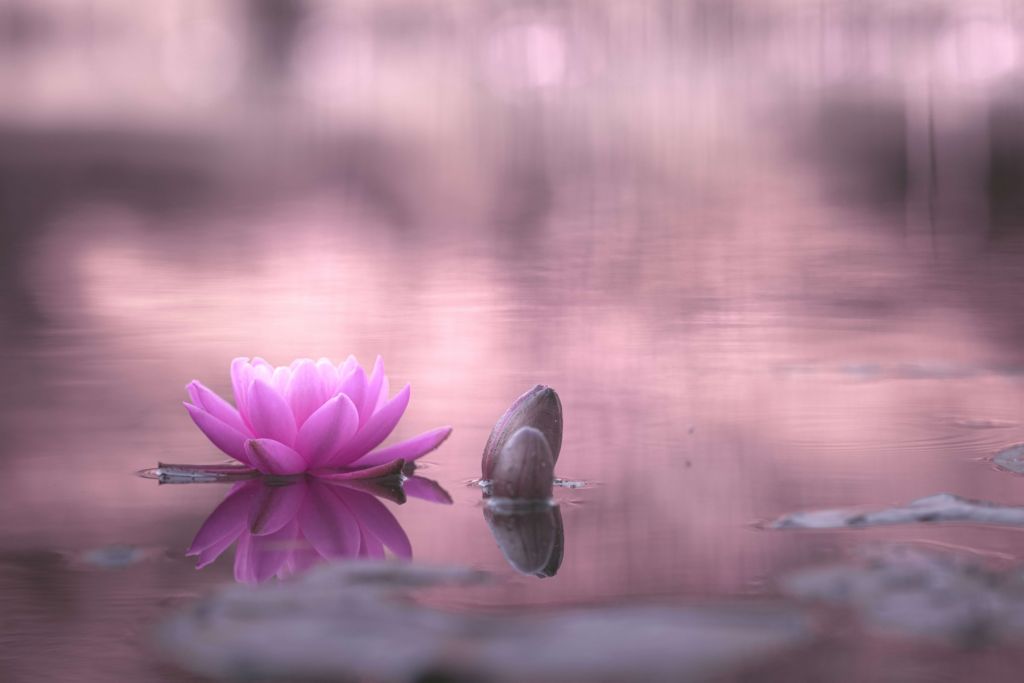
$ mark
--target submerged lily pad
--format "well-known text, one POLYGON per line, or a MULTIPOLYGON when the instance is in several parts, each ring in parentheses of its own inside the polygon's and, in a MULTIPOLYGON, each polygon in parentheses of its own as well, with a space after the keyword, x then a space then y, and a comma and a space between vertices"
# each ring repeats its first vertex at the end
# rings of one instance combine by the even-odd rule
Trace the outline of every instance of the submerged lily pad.
POLYGON ((393 681, 450 680, 531 681, 663 681, 696 680, 731 672, 810 641, 812 630, 803 610, 778 603, 735 603, 681 607, 651 606, 585 608, 512 615, 450 613, 418 605, 412 599, 414 586, 476 582, 480 574, 467 570, 424 569, 413 564, 361 563, 328 565, 297 581, 271 584, 255 590, 237 586, 228 588, 164 623, 157 634, 160 647, 177 664, 200 675, 221 677, 393 681))
POLYGON ((159 549, 152 547, 144 547, 129 545, 111 545, 97 548, 80 553, 76 558, 79 564, 106 569, 117 569, 127 567, 143 561, 158 557, 162 554, 159 549))
POLYGON ((1001 468, 1019 474, 1024 474, 1024 444, 1017 444, 999 451, 993 458, 994 463, 1001 468))
POLYGON ((784 593, 797 598, 815 600, 851 608, 858 614, 867 628, 894 635, 945 639, 966 647, 1024 640, 1024 575, 1018 570, 1000 572, 986 568, 973 559, 952 553, 898 546, 874 548, 853 561, 795 571, 780 582, 784 593))
POLYGON ((962 522, 1019 526, 1024 526, 1024 507, 1014 507, 967 499, 948 493, 940 493, 914 501, 904 506, 894 507, 871 511, 844 509, 837 509, 797 512, 780 517, 768 526, 774 529, 825 529, 858 528, 887 525, 915 523, 962 522))
POLYGON ((971 429, 1006 429, 1020 426, 1019 422, 1007 420, 979 418, 952 418, 951 423, 956 426, 971 429))

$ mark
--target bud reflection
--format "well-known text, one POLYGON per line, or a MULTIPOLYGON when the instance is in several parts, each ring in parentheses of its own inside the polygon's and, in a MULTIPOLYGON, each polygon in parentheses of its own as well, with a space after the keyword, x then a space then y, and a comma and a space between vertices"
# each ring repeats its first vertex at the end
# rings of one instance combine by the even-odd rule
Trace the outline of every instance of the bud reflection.
POLYGON ((484 517, 498 545, 509 564, 520 573, 544 578, 554 576, 560 568, 563 556, 564 539, 563 524, 559 506, 552 504, 540 504, 529 506, 515 506, 505 507, 499 504, 489 504, 484 506, 484 517))

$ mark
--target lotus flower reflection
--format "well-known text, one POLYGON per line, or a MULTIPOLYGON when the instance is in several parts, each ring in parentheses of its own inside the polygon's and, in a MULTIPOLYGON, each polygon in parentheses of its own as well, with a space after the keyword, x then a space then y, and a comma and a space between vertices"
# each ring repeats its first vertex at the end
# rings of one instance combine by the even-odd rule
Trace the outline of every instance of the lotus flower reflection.
POLYGON ((230 365, 235 403, 234 407, 195 379, 187 388, 191 401, 184 404, 197 427, 223 452, 252 469, 270 475, 288 475, 311 471, 347 472, 353 477, 372 477, 399 471, 404 463, 414 460, 437 448, 452 431, 449 426, 434 429, 402 442, 375 450, 392 432, 409 403, 410 389, 408 384, 392 398, 380 356, 369 376, 352 356, 337 366, 326 360, 298 359, 289 366, 274 367, 261 358, 237 358, 230 365))
MULTIPOLYGON (((237 541, 234 568, 236 581, 247 583, 260 583, 274 576, 283 578, 300 573, 325 560, 345 558, 384 558, 387 550, 397 558, 411 559, 412 549, 408 537, 393 514, 375 495, 357 487, 366 480, 339 482, 313 477, 300 477, 295 480, 279 482, 258 478, 236 483, 198 531, 187 554, 198 556, 197 569, 209 565, 237 541)), ((435 482, 414 476, 390 489, 390 496, 404 502, 405 494, 450 505, 451 499, 435 482)))

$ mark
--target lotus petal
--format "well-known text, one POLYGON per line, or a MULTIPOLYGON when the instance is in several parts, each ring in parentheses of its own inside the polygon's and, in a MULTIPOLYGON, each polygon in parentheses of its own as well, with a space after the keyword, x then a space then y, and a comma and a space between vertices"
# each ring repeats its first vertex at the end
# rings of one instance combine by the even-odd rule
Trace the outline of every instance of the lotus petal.
POLYGON ((253 583, 262 583, 279 572, 290 554, 298 534, 298 526, 296 520, 292 518, 285 526, 273 533, 261 536, 251 535, 248 547, 249 558, 248 565, 248 574, 253 583))
POLYGON ((241 433, 248 434, 249 429, 240 416, 238 410, 197 380, 193 380, 186 388, 194 404, 241 433))
POLYGON ((251 384, 253 377, 253 369, 249 359, 240 357, 236 358, 232 361, 230 371, 233 390, 235 399, 235 403, 243 420, 248 424, 247 412, 248 394, 248 389, 251 384))
POLYGON ((410 385, 407 384, 396 396, 389 401, 368 420, 359 430, 349 445, 342 449, 340 453, 331 459, 331 464, 337 466, 345 465, 376 447, 392 432, 407 407, 410 396, 410 385))
MULTIPOLYGON (((362 405, 364 396, 366 392, 367 379, 364 370, 357 365, 354 370, 341 378, 339 385, 339 392, 344 394, 350 398, 357 409, 362 405)), ((360 414, 360 422, 363 422, 364 416, 360 414)))
POLYGON ((186 409, 196 425, 216 447, 228 455, 245 464, 251 464, 244 447, 245 441, 250 437, 233 428, 199 407, 184 403, 186 409))
POLYGON ((323 405, 324 401, 321 378, 316 366, 311 360, 303 359, 296 364, 292 371, 292 376, 284 395, 293 412, 296 425, 302 426, 310 415, 323 405))
POLYGON ((357 410, 350 399, 345 394, 339 394, 325 403, 311 415, 299 431, 296 440, 296 449, 304 455, 310 467, 321 466, 346 445, 356 432, 359 419, 357 410))
POLYGON ((274 533, 295 519, 306 495, 306 486, 304 482, 293 482, 281 485, 270 485, 265 483, 261 486, 255 499, 249 508, 247 519, 247 529, 254 535, 265 535, 274 533))
POLYGON ((321 381, 321 387, 322 395, 325 399, 334 395, 337 393, 339 380, 338 369, 327 358, 320 358, 316 364, 316 368, 321 381))
POLYGON ((349 490, 344 493, 345 502, 356 516, 363 530, 372 534, 397 556, 408 559, 412 558, 412 548, 408 537, 392 513, 378 500, 370 494, 349 490))
POLYGON ((294 443, 297 431, 295 419, 291 410, 280 393, 263 380, 255 379, 249 390, 248 409, 250 423, 256 436, 273 439, 290 446, 294 443))
POLYGON ((452 431, 452 427, 446 426, 434 429, 402 442, 385 447, 361 457, 352 463, 351 467, 367 467, 400 459, 410 462, 438 448, 448 437, 452 431))
POLYGON ((307 464, 305 460, 300 454, 290 447, 272 439, 251 439, 245 442, 246 453, 252 465, 267 474, 284 475, 298 474, 307 470, 307 464))
POLYGON ((363 426, 376 411, 379 403, 385 379, 383 361, 381 357, 377 356, 372 372, 367 380, 366 389, 359 405, 360 423, 363 426))
POLYGON ((258 492, 259 481, 247 481, 233 487, 231 491, 209 516, 200 528, 185 555, 195 555, 229 537, 233 539, 245 529, 248 512, 258 492))
POLYGON ((350 509, 326 486, 318 486, 314 484, 310 486, 303 505, 300 509, 298 520, 304 536, 318 553, 324 557, 345 557, 357 555, 360 545, 360 532, 359 527, 350 509))
POLYGON ((336 470, 319 470, 314 473, 318 478, 335 481, 372 479, 386 477, 397 477, 401 475, 406 463, 401 459, 379 465, 342 471, 336 470))
POLYGON ((380 540, 370 533, 363 531, 361 537, 361 543, 359 553, 360 557, 383 560, 387 557, 384 549, 384 545, 380 540))
POLYGON ((284 395, 291 380, 292 373, 290 367, 280 366, 274 368, 270 382, 271 385, 278 394, 284 395))
POLYGON ((196 569, 201 569, 207 566, 213 562, 229 548, 240 536, 244 532, 244 528, 235 533, 225 536, 207 547, 198 553, 196 569))
POLYGON ((412 476, 405 481, 403 486, 407 496, 432 502, 450 505, 453 501, 449 493, 441 487, 439 483, 433 480, 418 476, 412 476))
POLYGON ((234 576, 236 582, 251 584, 256 582, 251 571, 251 552, 252 536, 248 534, 242 534, 239 538, 235 551, 234 576))

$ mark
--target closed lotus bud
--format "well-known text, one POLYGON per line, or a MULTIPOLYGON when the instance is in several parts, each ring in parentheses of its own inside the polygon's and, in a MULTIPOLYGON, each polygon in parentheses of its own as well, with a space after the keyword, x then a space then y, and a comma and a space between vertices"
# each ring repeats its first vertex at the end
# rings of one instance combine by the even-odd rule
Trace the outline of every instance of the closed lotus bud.
POLYGON ((511 436, 495 459, 491 474, 491 492, 494 497, 522 500, 547 500, 551 498, 554 479, 554 460, 549 446, 543 434, 538 430, 531 427, 522 427, 511 436))
POLYGON ((563 524, 559 508, 555 505, 545 505, 519 511, 501 511, 488 506, 484 507, 484 516, 498 545, 509 564, 520 573, 542 577, 555 576, 563 559, 564 537, 563 524))
POLYGON ((482 477, 486 480, 492 479, 495 460, 513 434, 523 427, 531 427, 541 432, 549 447, 553 463, 557 461, 562 441, 562 410, 559 398, 555 390, 544 385, 536 385, 517 399, 497 422, 492 431, 485 447, 482 460, 482 477))

